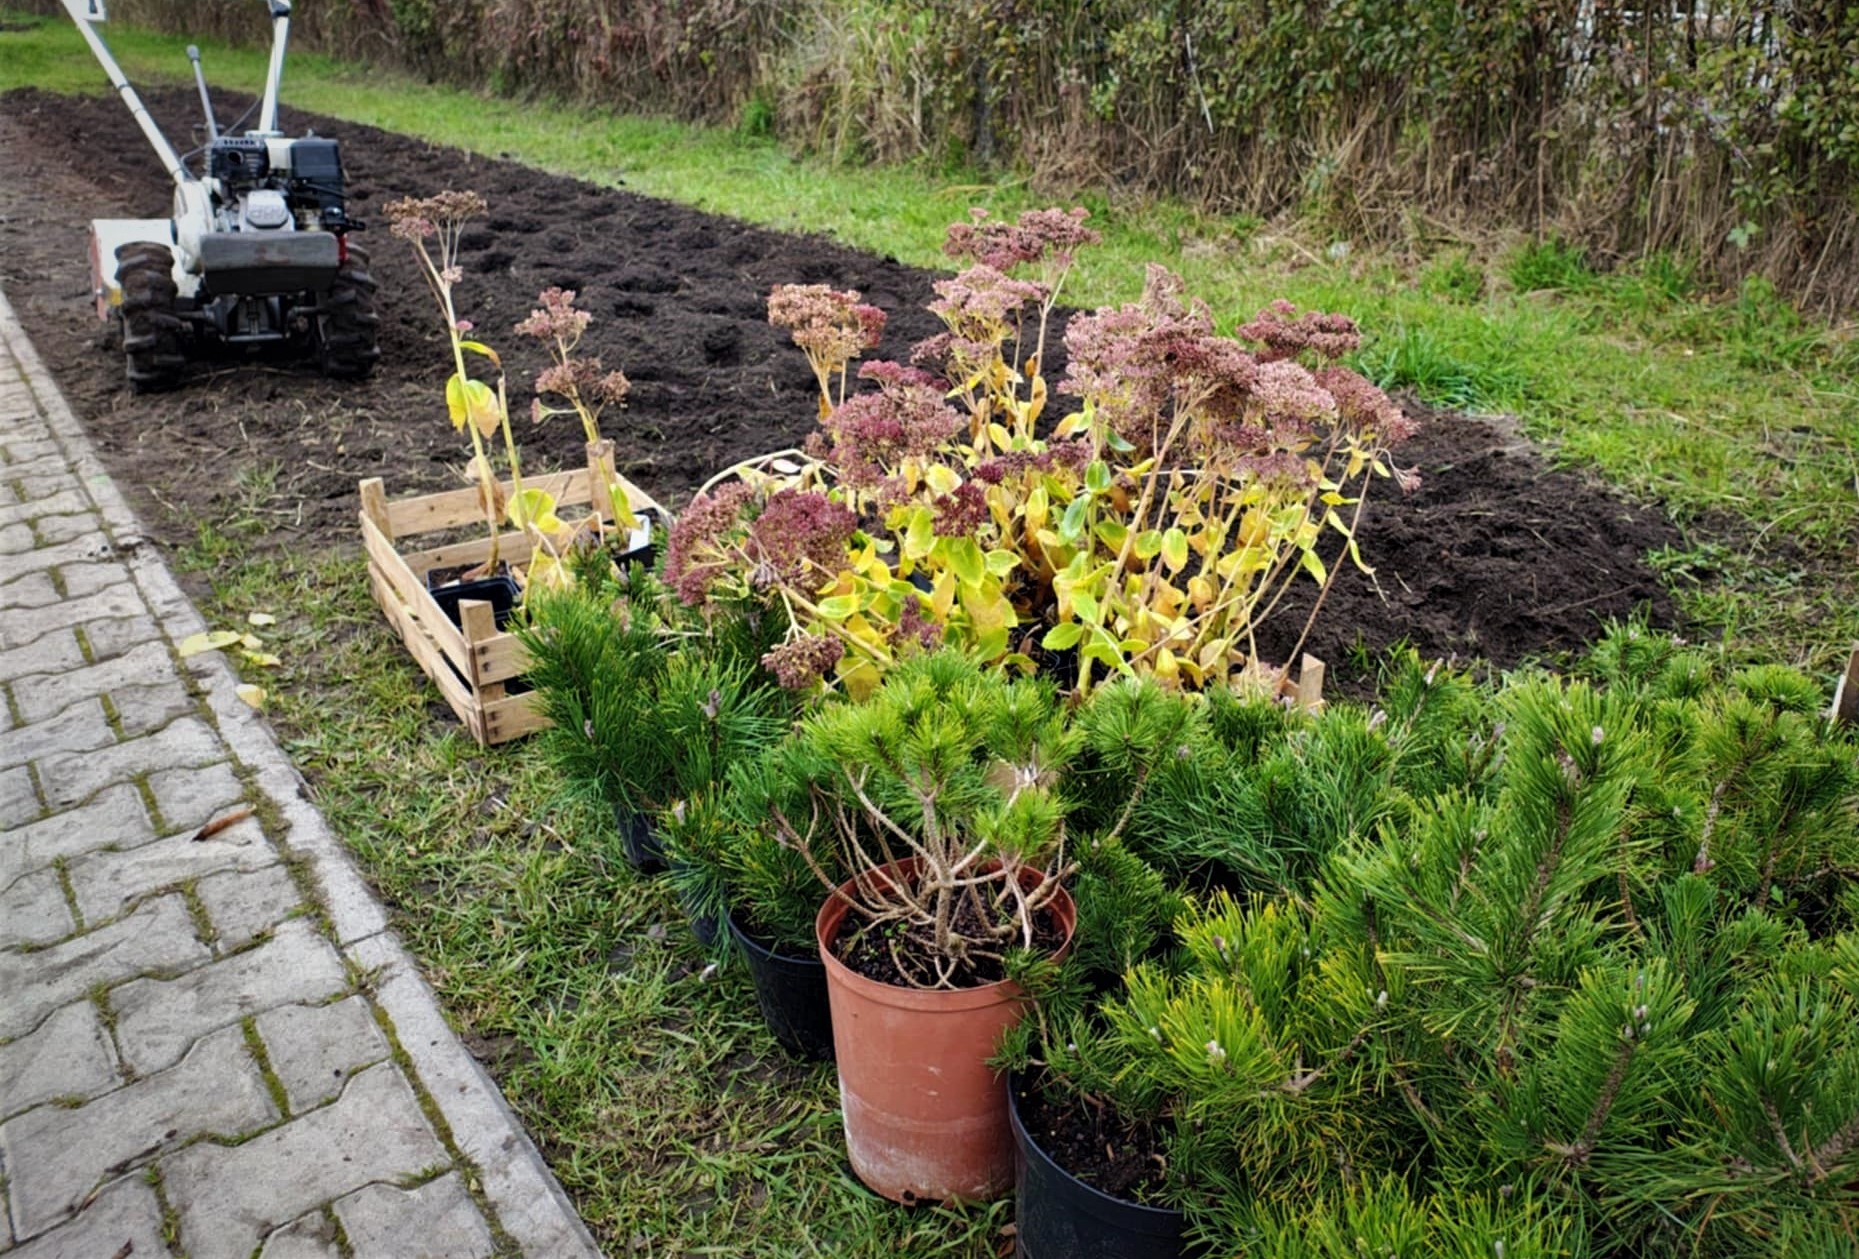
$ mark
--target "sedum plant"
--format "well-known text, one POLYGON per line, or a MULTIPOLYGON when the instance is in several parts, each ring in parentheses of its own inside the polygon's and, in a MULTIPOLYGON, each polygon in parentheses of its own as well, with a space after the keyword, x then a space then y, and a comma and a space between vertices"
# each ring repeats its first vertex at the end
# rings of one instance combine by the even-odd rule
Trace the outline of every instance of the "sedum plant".
MULTIPOLYGON (((1283 887, 1210 895, 1175 924, 1179 955, 1137 962, 1120 988, 1087 1014, 1052 1012, 1043 1049, 1047 1089, 1166 1131, 1163 1197, 1187 1205, 1223 1253, 1329 1257, 1389 1246, 1399 1253, 1753 1256, 1850 1252, 1859 1200, 1859 897, 1859 747, 1818 717, 1818 690, 1789 669, 1720 670, 1704 656, 1617 626, 1573 683, 1527 674, 1481 696, 1447 674, 1398 672, 1385 689, 1376 732, 1389 731, 1391 797, 1377 816, 1309 812, 1304 824, 1330 835, 1323 859, 1283 887), (1416 686, 1456 691, 1432 714, 1411 704, 1416 686)), ((1360 721, 1339 707, 1315 723, 1360 721)))
POLYGON ((1140 302, 1072 318, 1065 335, 1072 368, 1058 387, 1080 406, 1052 421, 1043 363, 1049 320, 1075 251, 1096 241, 1079 211, 1045 210, 1006 224, 981 214, 950 229, 946 251, 972 265, 937 286, 936 312, 947 331, 916 348, 912 365, 871 361, 857 371, 870 388, 847 395, 851 361, 861 347, 846 313, 802 323, 791 312, 802 304, 851 311, 856 295, 778 288, 769 305, 775 323, 794 328, 821 382, 821 422, 798 472, 749 470, 698 497, 672 534, 667 576, 694 607, 752 599, 783 608, 791 637, 767 662, 790 687, 827 679, 863 696, 903 657, 947 643, 979 660, 1031 668, 1056 656, 1074 660, 1080 691, 1111 675, 1153 677, 1166 686, 1195 689, 1262 672, 1254 632, 1301 574, 1327 590, 1338 552, 1361 564, 1354 534, 1371 477, 1400 477, 1388 454, 1414 427, 1386 396, 1339 361, 1360 344, 1352 321, 1275 304, 1229 339, 1169 273, 1153 267, 1140 302))
MULTIPOLYGON (((557 498, 540 487, 524 485, 519 454, 510 423, 507 388, 501 356, 486 343, 470 338, 475 325, 457 314, 456 287, 464 276, 457 257, 464 224, 486 212, 486 202, 474 191, 446 191, 427 198, 403 198, 385 207, 394 235, 408 242, 443 318, 454 369, 444 388, 448 413, 455 428, 469 432, 473 454, 470 467, 490 534, 490 553, 480 572, 490 574, 498 569, 500 526, 506 522, 529 538, 532 554, 518 575, 525 588, 557 589, 573 584, 582 567, 573 558, 598 542, 604 526, 598 513, 576 521, 564 521, 557 513, 557 498), (505 497, 485 442, 500 435, 512 493, 505 497), (467 355, 486 359, 495 375, 495 386, 467 373, 467 355)), ((573 293, 551 288, 540 296, 541 306, 516 331, 549 343, 555 363, 539 380, 540 392, 562 397, 582 420, 592 441, 597 440, 596 422, 602 406, 623 400, 628 385, 622 373, 606 373, 597 360, 577 360, 572 354, 590 316, 572 308, 573 293)), ((613 477, 609 487, 618 526, 629 531, 635 526, 623 486, 613 477)), ((538 399, 531 413, 539 420, 549 413, 538 399)))

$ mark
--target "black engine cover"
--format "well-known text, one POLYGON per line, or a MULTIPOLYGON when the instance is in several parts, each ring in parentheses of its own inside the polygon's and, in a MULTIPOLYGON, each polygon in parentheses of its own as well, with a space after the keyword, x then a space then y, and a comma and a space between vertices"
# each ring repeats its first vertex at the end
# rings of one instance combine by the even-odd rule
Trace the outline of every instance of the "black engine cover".
POLYGON ((267 142, 261 138, 222 136, 210 144, 208 162, 209 175, 229 184, 242 185, 256 185, 265 180, 270 172, 267 142))

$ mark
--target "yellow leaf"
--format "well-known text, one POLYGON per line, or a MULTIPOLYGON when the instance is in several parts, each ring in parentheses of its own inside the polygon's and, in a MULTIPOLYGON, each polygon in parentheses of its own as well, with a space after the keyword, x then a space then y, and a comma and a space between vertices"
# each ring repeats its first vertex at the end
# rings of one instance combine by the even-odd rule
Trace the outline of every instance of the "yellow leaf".
POLYGON ((498 354, 488 346, 475 340, 464 340, 459 343, 462 349, 478 354, 490 360, 492 364, 501 370, 501 360, 498 354))
POLYGON ((1197 575, 1188 582, 1188 597, 1197 610, 1203 610, 1212 603, 1215 593, 1213 585, 1206 577, 1197 575))
POLYGON ((178 653, 183 659, 209 651, 220 650, 241 641, 243 636, 240 632, 223 630, 197 633, 182 640, 177 646, 178 653))
POLYGON ((1186 535, 1180 528, 1172 527, 1163 535, 1161 550, 1163 561, 1170 571, 1178 571, 1186 565, 1189 554, 1189 549, 1186 535))
POLYGON ((239 639, 240 644, 247 650, 257 650, 263 646, 263 641, 255 635, 248 632, 241 635, 239 639))
POLYGON ((940 463, 931 463, 925 471, 924 478, 929 487, 939 495, 950 495, 961 485, 961 477, 952 468, 940 463))
POLYGON ((1036 534, 1046 525, 1049 515, 1049 496, 1044 486, 1037 486, 1028 495, 1024 509, 1024 513, 1028 529, 1036 534))
POLYGON ((531 487, 525 489, 510 500, 507 507, 507 518, 515 528, 532 528, 545 535, 553 535, 563 527, 555 511, 557 503, 554 496, 540 489, 531 487))
POLYGON ((242 684, 235 688, 235 694, 248 705, 255 710, 262 711, 265 705, 267 694, 264 688, 251 684, 242 684))
POLYGON ((281 666, 282 662, 280 657, 272 653, 260 651, 247 650, 242 653, 243 657, 248 663, 260 667, 274 668, 281 666))
POLYGON ((934 513, 930 507, 919 504, 911 512, 903 543, 903 557, 914 560, 921 559, 929 555, 936 541, 934 531, 934 513))
POLYGON ((486 437, 494 435, 501 423, 502 413, 496 394, 486 383, 455 374, 447 381, 446 392, 448 410, 455 428, 462 429, 468 420, 486 437))
POLYGON ((1153 669, 1154 675, 1160 682, 1171 687, 1178 684, 1180 671, 1178 659, 1169 648, 1163 647, 1158 651, 1153 669))
POLYGON ((248 614, 247 622, 253 626, 262 627, 274 626, 277 622, 277 618, 273 615, 259 610, 248 614))

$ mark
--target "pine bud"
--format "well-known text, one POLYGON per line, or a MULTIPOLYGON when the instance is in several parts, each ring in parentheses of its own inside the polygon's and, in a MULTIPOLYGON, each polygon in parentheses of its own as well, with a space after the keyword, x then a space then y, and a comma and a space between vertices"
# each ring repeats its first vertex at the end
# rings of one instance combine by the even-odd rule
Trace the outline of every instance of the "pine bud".
POLYGON ((1147 1030, 1151 1036, 1158 1044, 1163 1040, 1158 1026, 1152 1026, 1147 1030))
POLYGON ((1596 725, 1591 729, 1591 741, 1594 746, 1598 747, 1603 743, 1604 737, 1604 732, 1603 727, 1596 725))
POLYGON ((1381 990, 1377 995, 1375 1002, 1376 1011, 1382 1011, 1386 1009, 1389 995, 1386 990, 1381 990))
POLYGON ((1505 1247, 1502 1240, 1494 1240, 1493 1245, 1493 1250, 1495 1259, 1504 1259, 1505 1253, 1505 1247))
POLYGON ((1210 1061, 1217 1065, 1225 1064, 1227 1057, 1225 1050, 1219 1044, 1217 1040, 1211 1040, 1205 1044, 1210 1061))

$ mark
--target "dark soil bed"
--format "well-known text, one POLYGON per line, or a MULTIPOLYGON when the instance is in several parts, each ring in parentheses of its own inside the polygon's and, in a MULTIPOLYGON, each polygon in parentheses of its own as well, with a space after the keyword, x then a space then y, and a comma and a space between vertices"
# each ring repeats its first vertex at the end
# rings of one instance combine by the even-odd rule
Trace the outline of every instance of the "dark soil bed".
MULTIPOLYGON (((149 398, 129 394, 120 358, 92 314, 87 267, 87 219, 166 214, 170 188, 126 111, 114 97, 69 99, 24 89, 0 96, 0 283, 157 542, 190 541, 198 524, 260 517, 273 544, 298 552, 354 542, 357 481, 380 475, 392 496, 458 486, 467 451, 446 419, 441 390, 449 366, 435 312, 404 245, 385 232, 380 207, 395 197, 469 186, 488 198, 490 219, 466 238, 465 314, 510 363, 513 410, 523 409, 541 354, 509 333, 546 285, 576 288, 597 318, 584 345, 635 382, 628 411, 605 427, 621 444, 620 468, 675 510, 694 487, 736 459, 797 443, 814 425, 813 381, 803 355, 764 320, 764 297, 777 282, 824 282, 858 289, 892 316, 878 356, 896 357, 940 327, 924 309, 934 275, 814 237, 778 234, 690 209, 340 121, 286 110, 285 127, 340 137, 355 199, 351 212, 378 227, 364 236, 380 286, 383 356, 377 376, 362 385, 325 381, 306 365, 261 359, 197 364, 179 391, 149 398)), ((1483 658, 1499 665, 1580 647, 1603 621, 1647 607, 1655 624, 1671 624, 1672 606, 1642 554, 1678 538, 1659 510, 1629 503, 1579 473, 1555 470, 1506 424, 1462 416, 1437 414, 1401 457, 1422 470, 1422 489, 1372 505, 1361 538, 1375 577, 1348 571, 1339 581, 1306 648, 1340 666, 1357 646, 1376 649, 1405 639, 1425 654, 1483 658)), ((582 459, 579 425, 558 419, 519 435, 532 467, 574 465, 582 459)), ((198 108, 190 92, 150 92, 151 112, 185 145, 198 108)), ((1288 608, 1265 639, 1267 651, 1288 652, 1304 616, 1288 608)), ((223 113, 246 105, 228 95, 223 113)))

